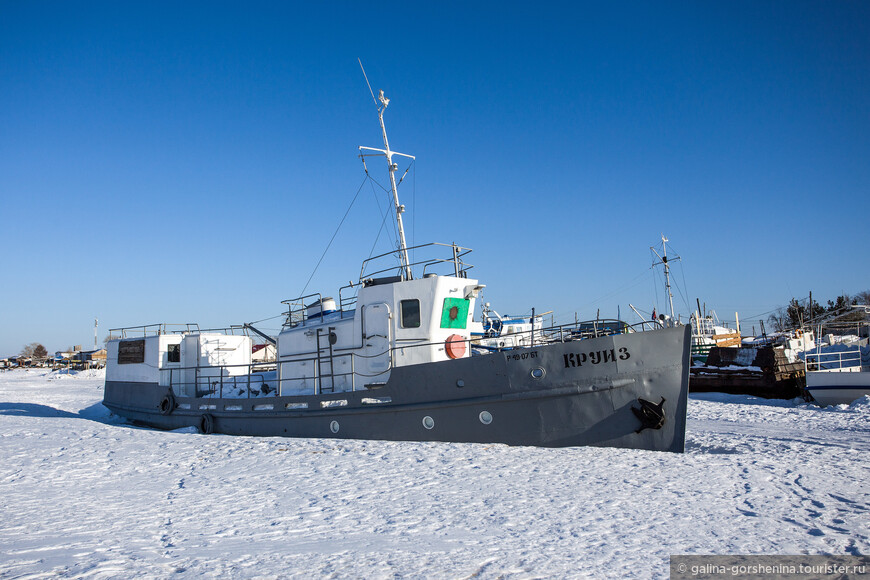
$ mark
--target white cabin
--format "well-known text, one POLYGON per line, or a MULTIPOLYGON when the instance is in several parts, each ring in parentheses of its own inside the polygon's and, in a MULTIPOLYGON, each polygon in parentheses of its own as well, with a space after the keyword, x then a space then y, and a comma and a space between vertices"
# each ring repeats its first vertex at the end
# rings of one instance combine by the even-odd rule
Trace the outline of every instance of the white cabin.
POLYGON ((482 287, 474 280, 460 277, 429 275, 419 279, 402 281, 400 277, 368 280, 361 284, 353 311, 342 311, 331 298, 319 299, 304 308, 304 318, 291 323, 278 335, 278 357, 283 394, 303 392, 332 392, 358 390, 386 382, 393 367, 441 361, 471 356, 467 345, 471 335, 471 324, 476 299, 482 287))
POLYGON ((157 383, 163 386, 173 386, 176 393, 182 396, 196 396, 196 388, 201 389, 222 378, 245 375, 250 372, 252 344, 251 337, 208 332, 165 333, 160 329, 155 333, 137 338, 125 338, 112 340, 107 343, 107 381, 157 383))
POLYGON ((107 362, 106 381, 158 383, 162 385, 169 385, 169 373, 161 373, 161 369, 181 369, 180 346, 183 336, 179 334, 151 334, 138 338, 125 338, 110 340, 107 344, 107 362))

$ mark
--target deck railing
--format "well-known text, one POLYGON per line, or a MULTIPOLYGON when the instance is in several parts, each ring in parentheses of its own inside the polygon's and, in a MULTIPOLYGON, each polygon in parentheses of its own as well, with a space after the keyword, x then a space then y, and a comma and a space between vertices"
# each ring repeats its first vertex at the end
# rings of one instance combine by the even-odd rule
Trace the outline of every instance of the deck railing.
POLYGON ((201 332, 197 323, 157 323, 156 324, 142 325, 111 329, 109 331, 110 336, 116 338, 130 338, 169 334, 188 334, 201 332))
MULTIPOLYGON (((323 365, 319 364, 316 354, 302 357, 269 362, 261 362, 246 364, 163 368, 161 372, 161 383, 172 388, 174 392, 181 396, 228 398, 240 398, 244 399, 296 395, 317 395, 330 392, 337 392, 335 383, 344 381, 351 391, 364 390, 366 378, 375 378, 388 372, 392 366, 378 374, 366 375, 355 371, 357 358, 373 358, 373 357, 350 352, 336 354, 326 363, 332 370, 340 360, 349 360, 349 370, 342 372, 322 372, 323 365), (311 364, 312 372, 310 376, 286 376, 284 368, 287 364, 311 364), (242 391, 243 395, 239 397, 237 391, 242 391)), ((386 352, 375 356, 383 356, 386 352)))
POLYGON ((805 370, 810 371, 854 372, 861 370, 862 362, 861 348, 856 348, 844 351, 807 353, 805 355, 805 370))
POLYGON ((120 328, 109 329, 110 338, 121 339, 145 337, 159 335, 198 334, 212 333, 234 335, 240 335, 249 336, 247 329, 242 325, 233 325, 228 327, 201 329, 197 323, 158 323, 154 324, 132 326, 120 328))
MULTIPOLYGON (((431 271, 441 265, 447 264, 452 265, 453 272, 448 273, 457 277, 466 278, 468 273, 474 266, 465 262, 464 259, 473 251, 469 248, 461 247, 454 244, 448 244, 432 242, 413 246, 407 248, 411 262, 409 266, 413 272, 415 268, 421 277, 436 272, 431 271), (451 253, 450 257, 436 257, 433 253, 444 251, 449 248, 451 253), (414 257, 419 253, 425 253, 421 260, 414 257)), ((389 273, 398 273, 400 276, 403 269, 399 258, 400 250, 394 250, 368 259, 362 262, 359 281, 362 281, 389 273), (388 260, 393 262, 388 266, 381 265, 388 260)))
MULTIPOLYGON (((232 365, 161 368, 161 384, 169 386, 180 396, 257 399, 265 397, 300 395, 316 395, 333 392, 364 391, 383 383, 375 380, 386 375, 394 367, 395 351, 444 345, 442 342, 421 342, 413 344, 403 343, 375 355, 365 355, 355 352, 334 351, 327 355, 325 351, 279 356, 277 361, 232 365), (380 358, 386 355, 388 359, 387 368, 371 374, 359 372, 357 368, 366 366, 360 359, 380 358), (311 374, 307 376, 289 376, 288 365, 310 365, 311 374), (337 366, 343 362, 346 370, 336 372, 337 366)), ((630 324, 614 319, 598 319, 502 334, 499 337, 517 337, 527 339, 521 347, 482 347, 486 351, 499 352, 557 343, 564 343, 612 335, 643 331, 648 321, 630 324)), ((467 348, 480 348, 481 336, 465 340, 467 348)))

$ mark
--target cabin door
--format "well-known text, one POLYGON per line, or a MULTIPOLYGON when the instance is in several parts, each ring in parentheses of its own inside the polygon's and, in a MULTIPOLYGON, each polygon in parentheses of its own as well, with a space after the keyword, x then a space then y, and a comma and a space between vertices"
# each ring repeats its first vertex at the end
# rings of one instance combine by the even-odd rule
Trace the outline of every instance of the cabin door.
POLYGON ((389 306, 385 303, 377 303, 364 306, 363 311, 363 349, 364 357, 361 358, 357 367, 362 375, 361 385, 378 382, 385 382, 389 376, 392 358, 390 346, 391 340, 390 323, 391 315, 389 306))
POLYGON ((181 366, 185 369, 181 371, 182 381, 181 393, 185 396, 192 397, 200 396, 197 390, 197 372, 195 367, 198 367, 200 363, 199 357, 200 353, 198 335, 185 335, 182 340, 180 350, 181 366))

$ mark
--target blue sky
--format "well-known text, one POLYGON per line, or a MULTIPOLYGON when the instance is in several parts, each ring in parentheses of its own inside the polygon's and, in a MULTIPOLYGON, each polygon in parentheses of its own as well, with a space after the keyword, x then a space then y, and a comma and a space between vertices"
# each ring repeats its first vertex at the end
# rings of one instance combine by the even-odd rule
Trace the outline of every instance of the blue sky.
MULTIPOLYGON (((682 260, 675 268, 675 306, 685 314, 697 298, 728 320, 738 311, 746 324, 811 291, 818 300, 870 289, 867 222, 870 199, 870 5, 862 2, 513 3, 248 3, 0 2, 0 243, 5 257, 0 280, 0 357, 15 353, 26 343, 40 341, 51 351, 93 342, 93 318, 100 318, 100 342, 109 328, 159 322, 197 322, 211 328, 279 315, 282 301, 299 295, 364 178, 357 146, 381 146, 376 111, 356 60, 361 57, 373 87, 392 100, 385 116, 392 148, 418 157, 401 191, 411 240, 453 242, 473 248, 474 273, 488 286, 483 297, 502 313, 555 310, 558 320, 616 315, 634 321, 628 306, 666 308, 649 249, 665 233, 682 260)), ((308 288, 330 296, 357 275, 378 234, 380 214, 370 186, 366 185, 308 288)))

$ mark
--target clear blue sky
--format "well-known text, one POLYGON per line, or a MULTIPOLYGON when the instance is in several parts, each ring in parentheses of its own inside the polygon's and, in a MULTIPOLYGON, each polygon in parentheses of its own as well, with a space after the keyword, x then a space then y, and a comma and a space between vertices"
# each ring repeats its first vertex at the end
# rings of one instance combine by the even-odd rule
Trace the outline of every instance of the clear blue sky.
MULTIPOLYGON (((51 351, 93 342, 93 318, 100 318, 100 341, 112 327, 161 322, 198 322, 205 328, 258 320, 281 313, 280 301, 298 296, 364 178, 356 147, 381 145, 376 111, 356 61, 361 57, 373 86, 392 100, 385 117, 393 149, 418 156, 413 172, 400 190, 412 240, 454 242, 473 248, 474 273, 488 286, 483 297, 502 313, 555 310, 561 320, 630 314, 627 304, 664 311, 665 300, 652 271, 650 249, 664 231, 683 260, 675 269, 677 310, 686 314, 696 297, 725 318, 751 321, 810 291, 821 300, 869 289, 870 141, 870 4, 865 2, 507 3, 415 3, 34 2, 0 1, 0 298, 0 356, 15 354, 27 343, 40 341, 51 351)), ((360 196, 308 289, 332 295, 357 274, 376 237, 381 218, 368 188, 360 196)))

